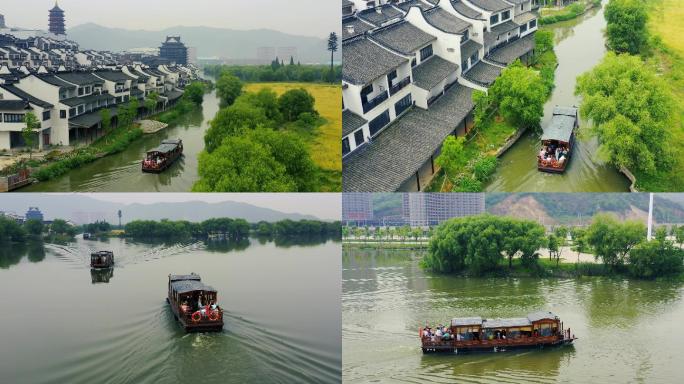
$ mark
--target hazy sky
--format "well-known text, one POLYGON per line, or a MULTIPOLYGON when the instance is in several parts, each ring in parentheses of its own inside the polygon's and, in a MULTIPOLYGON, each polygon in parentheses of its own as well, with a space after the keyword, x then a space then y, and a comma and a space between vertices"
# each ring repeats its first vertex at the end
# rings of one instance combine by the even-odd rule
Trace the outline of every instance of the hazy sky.
POLYGON ((127 204, 137 203, 146 204, 161 202, 176 202, 195 201, 214 202, 231 201, 247 203, 257 206, 276 210, 287 213, 295 213, 312 215, 324 220, 341 220, 341 195, 330 193, 84 193, 89 197, 101 200, 127 204))
MULTIPOLYGON (((340 0, 100 0, 59 0, 59 5, 65 12, 67 28, 89 22, 111 27, 130 29, 158 30, 175 26, 206 26, 241 30, 258 29, 272 29, 293 34, 319 37, 338 30, 341 22, 341 7, 340 0)), ((6 25, 28 28, 47 29, 48 10, 54 6, 54 0, 0 0, 0 14, 5 14, 6 25)))

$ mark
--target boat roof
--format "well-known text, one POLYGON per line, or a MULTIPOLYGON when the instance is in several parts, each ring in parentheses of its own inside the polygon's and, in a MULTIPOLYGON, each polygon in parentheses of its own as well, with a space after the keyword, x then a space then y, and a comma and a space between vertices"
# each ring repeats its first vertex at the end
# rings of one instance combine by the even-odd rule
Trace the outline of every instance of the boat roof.
POLYGON ((169 281, 173 282, 176 281, 190 280, 201 281, 201 280, 200 276, 194 273, 192 273, 188 275, 169 275, 169 281))
POLYGON ((453 326, 461 326, 474 325, 478 325, 478 326, 482 325, 483 319, 480 317, 466 317, 464 318, 453 318, 451 322, 452 327, 453 326))
POLYGON ((157 147, 150 150, 146 153, 158 152, 163 153, 167 153, 172 151, 177 148, 177 144, 165 143, 163 143, 157 147))
POLYGON ((483 328, 496 328, 519 327, 529 326, 533 323, 545 319, 556 320, 558 317, 553 313, 549 311, 537 311, 529 314, 525 317, 517 318, 507 318, 485 319, 478 317, 471 317, 453 318, 451 322, 451 326, 462 326, 477 325, 483 328))
POLYGON ((91 253, 91 256, 98 256, 113 255, 113 252, 111 251, 99 251, 91 253))
POLYGON ((177 138, 178 139, 166 139, 162 141, 162 144, 179 144, 183 141, 182 140, 177 138))
POLYGON ((497 328, 516 327, 520 327, 529 326, 533 323, 526 317, 524 318, 515 318, 493 319, 487 319, 483 322, 482 327, 485 328, 497 328))
POLYGON ((552 118, 550 123, 544 131, 542 138, 543 141, 548 140, 556 140, 565 142, 569 142, 571 136, 577 119, 577 108, 571 107, 555 107, 554 109, 552 118))
POLYGON ((171 284, 172 289, 178 293, 184 293, 197 291, 212 292, 218 292, 214 288, 205 284, 198 280, 182 280, 178 281, 172 281, 171 284))
POLYGON ((553 320, 557 319, 557 316, 553 313, 549 311, 539 311, 528 314, 527 317, 529 321, 534 322, 545 319, 549 319, 553 320))

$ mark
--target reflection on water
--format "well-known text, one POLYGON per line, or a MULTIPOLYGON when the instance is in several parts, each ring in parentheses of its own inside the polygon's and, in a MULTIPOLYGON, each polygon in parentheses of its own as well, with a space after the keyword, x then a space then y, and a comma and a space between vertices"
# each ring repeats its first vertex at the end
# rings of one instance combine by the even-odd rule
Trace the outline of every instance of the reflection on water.
POLYGON ((283 382, 337 383, 341 375, 340 294, 340 245, 329 241, 315 246, 280 248, 273 242, 241 242, 229 245, 225 242, 188 242, 173 244, 148 243, 112 238, 105 242, 78 239, 67 244, 17 245, 0 247, 0 329, 0 383, 169 383, 190 382, 215 383, 240 382, 279 383, 283 382), (199 273, 203 280, 218 290, 218 302, 225 310, 223 332, 212 334, 186 334, 174 319, 165 301, 168 273, 199 273), (115 253, 115 269, 96 271, 89 268, 90 252, 107 248, 115 253))
POLYGON ((676 382, 684 373, 684 366, 677 362, 684 340, 684 334, 678 331, 684 318, 684 289, 681 283, 626 280, 595 277, 575 279, 499 278, 462 278, 425 272, 417 265, 424 251, 402 250, 375 250, 343 249, 342 315, 343 319, 343 381, 348 382, 465 382, 488 383, 570 382, 575 383, 676 382), (449 355, 422 355, 418 339, 418 328, 426 323, 447 323, 451 318, 478 315, 486 317, 518 317, 539 309, 552 310, 578 338, 574 346, 540 350, 534 349, 514 352, 449 355))

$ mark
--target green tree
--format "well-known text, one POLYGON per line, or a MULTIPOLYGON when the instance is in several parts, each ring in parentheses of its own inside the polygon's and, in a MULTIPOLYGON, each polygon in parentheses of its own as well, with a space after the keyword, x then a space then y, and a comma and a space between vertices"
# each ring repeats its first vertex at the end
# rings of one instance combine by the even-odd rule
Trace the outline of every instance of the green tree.
POLYGON ((467 163, 467 155, 464 148, 465 141, 465 137, 456 137, 449 135, 443 144, 440 154, 435 161, 436 164, 443 169, 447 178, 453 182, 455 181, 460 172, 462 172, 467 163))
POLYGON ((228 137, 244 134, 249 130, 253 130, 258 127, 263 128, 272 128, 272 123, 265 114, 263 109, 247 103, 235 103, 229 107, 220 109, 210 123, 210 128, 206 131, 204 139, 207 151, 211 153, 228 137))
POLYGON ((571 234, 573 245, 573 250, 577 252, 577 264, 579 264, 579 260, 580 254, 587 251, 588 245, 586 239, 586 230, 582 228, 576 227, 572 229, 571 234))
POLYGON ((101 126, 104 132, 106 133, 110 130, 111 126, 111 122, 112 118, 110 109, 108 108, 102 108, 99 113, 101 121, 101 126))
POLYGON ((642 222, 634 221, 628 221, 620 222, 611 214, 600 213, 594 216, 592 223, 588 228, 586 234, 586 238, 587 244, 593 248, 596 260, 600 260, 612 270, 616 270, 623 266, 631 249, 645 239, 646 229, 642 222))
POLYGON ((329 81, 332 83, 335 81, 334 72, 334 54, 338 49, 338 37, 336 32, 331 32, 328 38, 327 46, 327 50, 330 51, 331 56, 329 81))
POLYGON ((231 105, 238 97, 242 91, 243 83, 236 77, 229 73, 223 72, 219 78, 216 83, 216 91, 217 95, 221 100, 223 105, 231 105))
POLYGON ((663 80, 658 77, 653 69, 649 67, 638 57, 608 53, 602 63, 577 78, 576 93, 583 97, 580 109, 582 116, 593 121, 591 132, 598 138, 602 152, 606 154, 610 163, 618 167, 622 166, 651 175, 658 168, 668 167, 672 160, 668 127, 672 124, 672 114, 674 99, 663 80))
POLYGON ((677 227, 677 229, 675 235, 676 242, 681 246, 683 243, 684 245, 684 225, 677 227))
POLYGON ((316 110, 314 109, 315 99, 308 91, 302 88, 297 89, 291 89, 282 94, 278 99, 279 110, 286 121, 296 121, 302 113, 306 113, 317 114, 316 110))
POLYGON ((24 223, 24 227, 28 233, 28 234, 36 236, 42 235, 44 226, 42 221, 41 220, 33 219, 29 219, 24 223))
POLYGON ((501 74, 490 88, 488 97, 506 120, 517 127, 524 128, 539 129, 541 118, 543 114, 543 106, 547 98, 549 91, 539 73, 531 68, 525 67, 518 62, 503 70, 501 74))
POLYGON ((201 105, 203 101, 204 95, 206 88, 204 83, 197 81, 195 81, 185 87, 183 97, 190 101, 196 105, 201 105))
POLYGON ((640 53, 646 48, 649 36, 647 27, 648 19, 648 11, 644 2, 639 0, 610 0, 605 8, 604 16, 607 22, 607 34, 608 44, 612 50, 621 53, 625 52, 635 55, 640 53))
POLYGON ((72 225, 68 224, 65 220, 59 219, 55 219, 49 226, 49 230, 54 234, 60 235, 64 235, 72 237, 77 233, 77 229, 72 225))
POLYGON ((24 119, 25 127, 22 129, 21 134, 27 147, 29 151, 29 159, 31 159, 33 149, 36 139, 36 129, 41 126, 35 114, 31 110, 25 114, 24 119))
POLYGON ((672 242, 663 239, 661 235, 660 239, 649 241, 644 241, 635 246, 631 251, 629 255, 629 270, 632 275, 639 278, 650 279, 663 276, 680 274, 683 270, 684 254, 684 250, 673 246, 672 242))
POLYGON ((19 242, 24 240, 26 235, 26 230, 21 226, 14 220, 4 216, 0 214, 0 242, 6 241, 19 242))
POLYGON ((159 94, 156 92, 151 92, 144 100, 144 106, 150 115, 151 114, 155 112, 159 101, 159 94))

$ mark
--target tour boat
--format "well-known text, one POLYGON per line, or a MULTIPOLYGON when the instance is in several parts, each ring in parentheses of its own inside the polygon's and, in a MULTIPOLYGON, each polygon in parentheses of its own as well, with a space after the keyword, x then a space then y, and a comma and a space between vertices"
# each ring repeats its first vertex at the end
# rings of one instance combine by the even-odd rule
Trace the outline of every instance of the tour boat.
POLYGON ((147 152, 146 156, 142 161, 142 171, 145 172, 157 173, 161 172, 167 168, 182 155, 183 149, 183 144, 181 139, 167 139, 162 141, 159 146, 147 152))
POLYGON ((538 166, 538 171, 553 173, 561 173, 565 172, 571 156, 575 139, 575 132, 579 125, 578 107, 561 107, 555 106, 549 126, 545 129, 541 139, 542 148, 537 156, 538 166))
POLYGON ((418 329, 423 353, 442 352, 492 351, 497 352, 512 349, 536 347, 554 346, 571 344, 577 338, 571 333, 570 328, 564 329, 563 324, 557 316, 550 312, 539 311, 529 314, 525 317, 519 318, 491 319, 484 319, 480 317, 454 318, 447 327, 449 338, 445 337, 434 329, 427 327, 418 329))
POLYGON ((91 268, 100 269, 108 268, 112 268, 114 264, 114 256, 113 252, 109 251, 100 251, 91 253, 91 260, 90 264, 91 268))
POLYGON ((223 328, 223 311, 216 303, 217 295, 217 291, 213 288, 202 283, 199 275, 193 273, 189 275, 169 275, 168 286, 168 296, 167 301, 170 305, 173 315, 187 332, 194 331, 221 331, 223 328))
POLYGON ((89 239, 91 238, 91 234, 87 232, 84 232, 83 234, 83 238, 84 240, 89 239))

